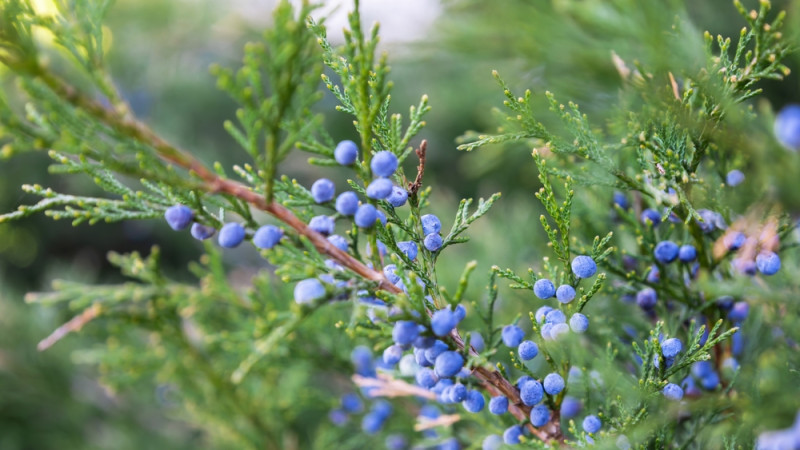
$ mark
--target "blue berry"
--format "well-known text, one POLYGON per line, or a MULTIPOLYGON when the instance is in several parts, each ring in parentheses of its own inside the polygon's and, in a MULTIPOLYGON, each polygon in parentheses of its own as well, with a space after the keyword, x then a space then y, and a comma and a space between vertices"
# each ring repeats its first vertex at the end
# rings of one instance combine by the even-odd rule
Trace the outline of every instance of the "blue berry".
POLYGON ((438 233, 441 231, 441 223, 438 217, 432 214, 426 214, 421 217, 421 222, 423 230, 423 233, 425 236, 438 233))
POLYGON ((470 345, 478 352, 482 352, 485 348, 485 341, 483 337, 480 333, 476 331, 472 331, 470 337, 470 345))
POLYGON ((546 340, 552 340, 551 332, 554 325, 551 323, 546 323, 541 327, 540 331, 541 337, 546 340))
POLYGON ((367 434, 375 434, 379 432, 385 421, 387 419, 373 412, 371 412, 363 416, 362 421, 362 430, 367 434))
POLYGON ((602 422, 597 416, 593 415, 588 415, 583 421, 582 425, 585 432, 592 434, 596 433, 600 430, 602 426, 602 422))
POLYGON ((733 231, 725 234, 723 238, 723 242, 728 249, 728 250, 733 251, 737 250, 742 247, 745 243, 747 238, 745 234, 741 232, 737 231, 733 231))
POLYGON ((391 194, 393 185, 391 180, 387 178, 377 178, 368 185, 366 189, 366 193, 367 197, 380 200, 385 199, 391 194))
POLYGON ((462 405, 469 413, 478 413, 484 408, 485 404, 485 399, 479 391, 475 390, 468 391, 466 399, 462 401, 462 405))
POLYGON ((678 254, 679 261, 686 263, 694 261, 697 257, 697 251, 695 247, 687 244, 680 247, 678 254))
POLYGON ((334 183, 330 180, 325 178, 320 178, 313 183, 311 189, 311 193, 314 200, 318 204, 327 202, 333 199, 335 195, 335 187, 334 183))
POLYGON ((419 333, 418 325, 412 321, 401 321, 403 320, 395 322, 392 333, 393 340, 396 344, 403 345, 411 344, 415 340, 419 333))
POLYGON ((763 251, 756 256, 756 264, 758 271, 765 275, 770 276, 778 272, 781 266, 781 262, 780 258, 776 253, 769 251, 763 251))
POLYGON ((401 241, 397 242, 397 246, 409 259, 413 261, 417 256, 418 252, 418 248, 416 243, 412 241, 401 241))
POLYGON ((324 297, 326 293, 324 287, 320 281, 312 278, 303 280, 297 283, 294 289, 294 299, 297 304, 307 304, 324 297))
POLYGON ((375 176, 382 177, 389 177, 395 172, 398 166, 398 159, 394 154, 388 151, 378 151, 372 158, 370 165, 372 171, 375 176))
MULTIPOLYGON (((440 417, 440 413, 439 409, 435 406, 431 404, 428 404, 421 407, 419 413, 419 417, 423 417, 429 419, 436 419, 440 417)), ((441 380, 444 381, 446 380, 441 380)))
POLYGON ((387 450, 405 450, 409 447, 407 439, 403 435, 397 434, 393 434, 386 437, 385 444, 387 450))
POLYGON ((720 381, 719 377, 717 373, 712 371, 711 373, 704 377, 700 379, 700 384, 704 389, 709 390, 713 390, 719 385, 720 381))
POLYGON ((671 263, 678 257, 679 249, 678 245, 673 242, 669 241, 660 241, 655 247, 654 252, 654 256, 657 261, 663 264, 671 263))
POLYGON ((555 340, 564 335, 568 333, 570 329, 566 323, 557 323, 552 325, 550 332, 550 336, 551 340, 555 340))
POLYGON ((432 369, 428 368, 423 368, 418 370, 415 376, 416 383, 420 386, 424 388, 429 389, 433 387, 436 383, 438 379, 436 375, 432 369))
POLYGON ((647 209, 643 210, 640 217, 641 222, 646 225, 649 223, 653 226, 659 225, 661 221, 661 214, 657 211, 648 207, 647 209))
POLYGON ((333 218, 325 215, 320 215, 314 217, 310 220, 308 225, 312 230, 324 235, 329 235, 334 233, 335 226, 335 222, 333 218))
POLYGON ((613 195, 613 204, 619 207, 624 210, 627 210, 629 207, 629 203, 627 198, 624 193, 617 191, 613 195))
POLYGON ((358 206, 359 201, 356 193, 352 191, 347 191, 340 194, 337 198, 335 203, 335 207, 336 211, 345 216, 352 216, 357 212, 359 205, 358 206))
POLYGON ((538 348, 537 344, 532 341, 526 340, 519 344, 518 350, 519 356, 523 361, 527 361, 533 359, 538 355, 538 348))
POLYGON ((556 291, 556 297, 558 301, 565 304, 570 302, 574 299, 576 295, 576 291, 572 286, 568 285, 560 285, 556 291))
POLYGON ((355 214, 354 221, 357 226, 363 228, 368 228, 373 227, 377 219, 377 211, 373 205, 366 203, 359 206, 355 214))
POLYGON ((676 357, 683 349, 682 342, 677 338, 671 338, 663 341, 661 344, 662 355, 667 359, 676 357))
MULTIPOLYGON (((377 241, 377 246, 379 255, 382 257, 386 255, 387 251, 387 249, 384 243, 380 241, 377 241)), ((367 256, 371 256, 372 255, 371 246, 369 242, 368 242, 366 247, 365 252, 367 256)))
POLYGON ((357 394, 353 393, 349 393, 342 396, 340 400, 341 405, 343 410, 349 413, 354 414, 359 413, 363 411, 363 403, 361 399, 357 394))
POLYGON ((544 321, 546 314, 553 310, 553 308, 549 306, 543 306, 539 308, 538 308, 534 316, 537 323, 541 323, 544 321))
POLYGON ((730 311, 728 312, 727 317, 730 320, 734 322, 739 322, 743 321, 747 318, 749 311, 749 304, 744 301, 740 301, 734 303, 730 311))
POLYGON ((556 373, 549 373, 545 378, 543 382, 544 391, 551 395, 556 395, 564 389, 565 385, 564 379, 560 375, 556 373))
POLYGON ((650 283, 656 283, 660 281, 660 271, 657 265, 653 264, 648 272, 646 277, 646 281, 650 283))
MULTIPOLYGON (((349 245, 346 239, 339 235, 332 235, 327 237, 327 240, 337 248, 340 250, 347 252, 349 245)), ((254 240, 255 243, 255 237, 254 240)))
POLYGON ((508 445, 515 445, 520 443, 520 438, 522 435, 523 431, 520 425, 513 425, 504 431, 503 438, 504 443, 508 445))
POLYGON ((533 426, 538 428, 543 426, 549 422, 551 414, 549 409, 544 405, 537 405, 531 409, 530 416, 530 421, 533 426))
POLYGON ((596 262, 590 257, 585 255, 581 255, 575 257, 572 262, 571 266, 572 270, 576 277, 585 279, 592 277, 596 273, 597 269, 596 262))
POLYGON ((561 410, 561 417, 565 419, 569 419, 575 417, 579 414, 582 409, 582 404, 579 400, 574 397, 569 396, 565 396, 562 402, 560 412, 561 410))
POLYGON ((344 411, 340 409, 334 409, 329 412, 328 417, 332 424, 338 427, 343 426, 347 422, 349 418, 348 414, 344 411))
POLYGON ((777 140, 788 149, 796 151, 800 148, 800 105, 794 104, 789 104, 782 109, 777 115, 775 121, 774 130, 777 140))
POLYGON ((434 312, 431 318, 431 329, 436 336, 447 336, 457 324, 457 320, 452 311, 447 307, 444 308, 435 312, 434 312))
POLYGON ((504 327, 501 333, 502 339, 504 343, 507 347, 514 348, 518 347, 525 335, 524 331, 519 327, 512 324, 504 327))
POLYGON ((489 403, 489 410, 491 414, 500 415, 506 413, 508 409, 509 403, 507 397, 503 396, 492 397, 489 403))
POLYGON ((436 445, 436 450, 461 450, 461 446, 456 437, 452 437, 442 442, 437 446, 436 445))
POLYGON ((174 230, 179 231, 187 228, 194 218, 194 213, 190 208, 184 205, 175 205, 166 209, 164 216, 169 226, 174 230))
POLYGON ((697 378, 704 378, 708 376, 713 373, 713 368, 712 364, 708 361, 698 361, 692 365, 690 370, 693 376, 697 378))
POLYGON ((454 317, 456 318, 457 322, 461 322, 466 316, 466 309, 463 305, 459 304, 458 304, 453 311, 454 317))
POLYGON ((655 290, 651 288, 647 287, 638 292, 636 295, 636 301, 638 305, 642 308, 647 310, 652 309, 655 305, 657 301, 657 295, 655 290))
POLYGON ((415 349, 422 349, 422 350, 430 348, 436 343, 436 339, 432 337, 420 335, 416 338, 412 344, 415 349))
POLYGON ((232 222, 224 225, 220 230, 218 237, 218 241, 219 245, 225 248, 232 248, 237 246, 245 239, 245 229, 240 223, 232 222))
POLYGON ((481 450, 500 450, 504 443, 503 437, 493 434, 485 437, 481 445, 481 450))
POLYGON ((699 216, 701 217, 702 221, 696 221, 701 230, 705 233, 709 233, 711 232, 720 225, 724 224, 724 221, 719 213, 706 209, 701 209, 697 211, 699 216))
POLYGON ((401 280, 400 276, 395 273, 397 269, 396 264, 389 264, 384 267, 382 271, 383 271, 385 277, 393 284, 397 285, 401 280))
POLYGON ((481 450, 500 450, 504 442, 502 437, 496 434, 492 434, 485 437, 483 441, 482 440, 482 445, 481 450))
POLYGON ((334 158, 340 165, 347 166, 354 164, 358 156, 358 147, 352 140, 343 140, 338 143, 334 151, 334 158))
POLYGON ((584 333, 588 328, 589 322, 587 317, 581 313, 574 313, 570 319, 569 325, 573 332, 578 333, 584 333))
POLYGON ((550 323, 554 325, 566 322, 566 315, 560 310, 554 309, 546 314, 545 319, 545 323, 550 323))
POLYGON ((376 210, 376 215, 381 224, 385 226, 387 222, 387 218, 385 214, 380 210, 376 210))
POLYGON ((463 401, 467 398, 468 392, 465 385, 460 383, 456 383, 446 388, 443 392, 444 396, 448 401, 448 403, 458 403, 463 401))
POLYGON ((742 183, 745 179, 745 174, 739 170, 735 169, 727 173, 726 178, 726 182, 729 186, 734 187, 742 183))
POLYGON ((447 378, 451 377, 460 371, 464 364, 464 360, 460 353, 453 351, 446 351, 437 356, 434 364, 434 368, 436 375, 443 378, 447 378))
MULTIPOLYGON (((277 245, 283 235, 283 231, 275 225, 264 225, 257 230, 253 237, 252 242, 257 248, 264 249, 270 249, 277 245)), ((346 241, 344 250, 346 250, 346 241)))
POLYGON ((407 202, 408 196, 408 192, 403 188, 399 186, 393 186, 391 193, 386 199, 392 206, 396 208, 401 207, 407 202))
POLYGON ((554 296, 556 291, 555 287, 552 282, 548 279, 540 279, 535 282, 533 289, 535 295, 541 299, 546 299, 550 298, 554 296))
POLYGON ((449 347, 443 341, 437 340, 432 347, 425 350, 424 354, 425 358, 433 364, 433 363, 439 355, 445 351, 447 351, 449 347))
POLYGON ((738 258, 734 258, 731 262, 734 268, 735 268, 741 273, 745 275, 751 276, 755 275, 757 270, 757 266, 755 261, 738 258))
POLYGON ((191 234, 195 239, 200 240, 205 240, 211 237, 215 234, 216 230, 214 227, 203 225, 199 223, 194 223, 191 228, 191 234))
POLYGON ((402 346, 396 344, 386 348, 383 353, 383 360, 385 364, 392 365, 397 364, 402 358, 404 352, 402 346))
POLYGON ((676 384, 670 383, 663 388, 662 392, 665 397, 671 400, 678 401, 682 399, 684 394, 683 389, 676 384))
POLYGON ((528 406, 532 406, 537 404, 542 401, 544 394, 542 386, 538 381, 531 379, 524 382, 520 388, 520 397, 523 403, 528 406))
POLYGON ((427 234, 424 239, 423 244, 427 250, 431 252, 435 252, 439 250, 443 244, 442 237, 438 234, 427 234))

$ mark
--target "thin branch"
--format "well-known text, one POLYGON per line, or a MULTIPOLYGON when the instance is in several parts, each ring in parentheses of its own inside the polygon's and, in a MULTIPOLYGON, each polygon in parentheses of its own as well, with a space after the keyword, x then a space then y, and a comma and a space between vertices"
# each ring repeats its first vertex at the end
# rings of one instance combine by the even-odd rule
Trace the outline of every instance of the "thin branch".
POLYGON ((94 303, 94 304, 56 329, 48 336, 37 344, 37 351, 43 351, 48 349, 68 334, 72 332, 77 332, 86 324, 95 318, 101 313, 102 309, 99 303, 94 303))

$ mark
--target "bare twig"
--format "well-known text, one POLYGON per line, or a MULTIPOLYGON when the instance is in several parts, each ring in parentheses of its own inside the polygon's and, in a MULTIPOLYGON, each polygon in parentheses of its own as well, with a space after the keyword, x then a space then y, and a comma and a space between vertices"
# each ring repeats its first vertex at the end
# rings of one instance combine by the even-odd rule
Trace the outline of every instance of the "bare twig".
POLYGON ((98 316, 102 309, 99 303, 94 303, 94 304, 56 329, 47 337, 38 343, 37 350, 42 351, 46 350, 62 339, 64 337, 71 332, 77 332, 86 324, 98 316))
POLYGON ((427 140, 422 140, 418 149, 414 150, 419 159, 418 171, 414 182, 409 183, 409 194, 412 195, 416 194, 422 185, 422 178, 424 173, 426 158, 427 140))

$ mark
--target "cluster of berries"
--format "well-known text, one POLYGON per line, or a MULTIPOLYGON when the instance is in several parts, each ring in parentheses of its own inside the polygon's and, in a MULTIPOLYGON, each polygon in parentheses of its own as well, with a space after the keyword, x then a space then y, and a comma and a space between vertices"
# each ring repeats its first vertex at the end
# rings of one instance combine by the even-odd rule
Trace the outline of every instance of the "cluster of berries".
MULTIPOLYGON (((173 230, 180 231, 186 229, 191 224, 191 234, 195 239, 204 240, 211 238, 216 232, 216 228, 196 222, 194 212, 187 206, 178 204, 167 208, 165 212, 165 218, 168 224, 173 230)), ((234 248, 241 244, 247 236, 244 226, 236 222, 230 222, 223 225, 219 231, 218 242, 221 247, 228 248, 234 248)), ((273 225, 264 225, 253 233, 252 242, 259 249, 269 249, 277 245, 283 235, 283 230, 273 225)))

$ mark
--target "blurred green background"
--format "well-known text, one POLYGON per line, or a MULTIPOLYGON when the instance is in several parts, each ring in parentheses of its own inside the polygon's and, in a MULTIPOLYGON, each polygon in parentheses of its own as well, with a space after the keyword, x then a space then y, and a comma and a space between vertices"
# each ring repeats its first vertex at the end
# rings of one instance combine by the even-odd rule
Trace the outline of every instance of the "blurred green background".
MULTIPOLYGON (((447 222, 452 219, 458 198, 504 193, 496 208, 469 231, 474 240, 444 256, 442 263, 444 284, 454 285, 466 259, 478 259, 480 278, 493 263, 523 271, 541 257, 545 237, 536 224, 541 209, 533 194, 539 186, 529 148, 509 146, 467 155, 456 150, 456 139, 467 130, 490 130, 496 125, 490 110, 501 104, 502 96, 490 74, 496 68, 515 90, 553 91, 561 101, 575 100, 595 123, 602 124, 621 86, 610 57, 613 50, 627 61, 639 60, 647 67, 675 72, 702 64, 702 30, 735 37, 743 24, 729 0, 666 1, 639 8, 639 2, 615 0, 568 0, 487 2, 479 0, 392 2, 364 0, 365 22, 385 22, 384 41, 393 69, 395 110, 403 112, 427 93, 433 108, 422 136, 429 140, 429 162, 425 183, 434 186, 433 209, 447 222), (691 28, 672 29, 677 16, 690 20, 691 28)), ((23 304, 25 292, 48 290, 54 278, 97 283, 120 281, 121 277, 106 261, 107 252, 148 251, 153 244, 161 247, 166 267, 179 279, 191 279, 186 266, 204 251, 195 240, 175 239, 162 221, 78 226, 39 216, 0 227, 0 449, 99 448, 195 448, 209 445, 202 431, 187 423, 169 399, 169 385, 146 377, 120 391, 100 383, 96 367, 79 363, 81 352, 98 344, 89 324, 85 333, 70 336, 45 353, 36 352, 36 343, 70 317, 68 311, 23 304)), ((218 160, 227 166, 245 161, 245 156, 224 131, 222 121, 233 117, 234 104, 215 84, 207 69, 212 62, 235 67, 245 41, 256 39, 260 28, 269 25, 270 2, 247 2, 117 0, 106 22, 114 38, 109 56, 115 81, 139 117, 172 141, 199 154, 206 161, 218 160)), ((794 72, 783 82, 764 83, 765 95, 752 105, 764 114, 751 131, 762 140, 773 169, 746 162, 755 155, 741 155, 753 184, 767 183, 768 189, 742 194, 753 200, 767 194, 791 211, 800 210, 800 196, 795 186, 800 170, 794 157, 778 147, 770 133, 772 112, 787 103, 800 101, 798 54, 787 62, 794 72)), ((32 200, 18 189, 22 183, 37 183, 67 192, 95 192, 90 180, 48 175, 46 154, 28 154, 0 163, 0 210, 6 212, 32 200)), ((328 95, 319 105, 329 131, 338 139, 355 137, 350 118, 333 110, 334 100, 328 95)), ((266 266, 250 248, 226 253, 227 262, 244 276, 266 266)), ((306 184, 320 174, 298 152, 283 165, 284 172, 306 184)), ((787 32, 800 29, 800 2, 773 1, 774 9, 787 9, 787 32)), ((306 404, 313 417, 322 421, 330 405, 306 404)), ((610 192, 600 190, 579 195, 579 199, 609 199, 610 192)), ((345 378, 320 390, 339 394, 347 389, 345 378)), ((334 14, 330 26, 341 28, 345 3, 334 14)), ((521 297, 504 290, 503 303, 512 304, 521 297)), ((472 295, 479 295, 483 278, 473 284, 472 295)), ((307 369, 318 376, 326 369, 315 365, 307 369)), ((511 318, 518 308, 510 307, 503 314, 511 318)), ((316 444, 323 449, 327 442, 322 434, 316 444)), ((348 352, 343 348, 338 356, 345 361, 348 352)))

